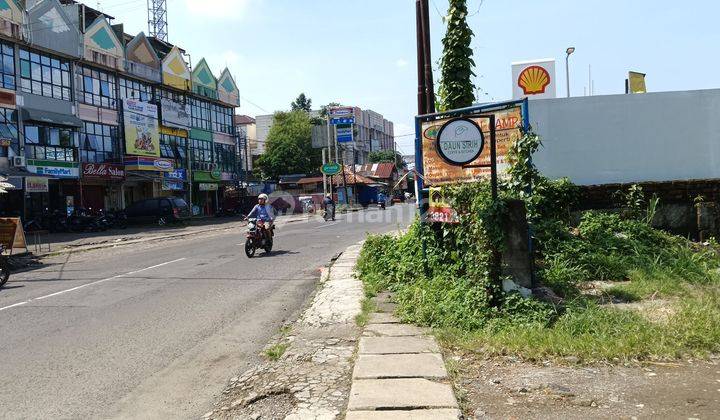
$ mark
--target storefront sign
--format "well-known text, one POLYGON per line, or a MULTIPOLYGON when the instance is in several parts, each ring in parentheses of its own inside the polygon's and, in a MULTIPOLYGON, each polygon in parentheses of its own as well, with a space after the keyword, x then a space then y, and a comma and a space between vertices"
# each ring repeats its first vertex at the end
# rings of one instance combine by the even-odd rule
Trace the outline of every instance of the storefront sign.
POLYGON ((79 164, 71 162, 56 162, 46 161, 28 160, 27 170, 32 173, 59 178, 78 178, 80 173, 79 164))
POLYGON ((215 170, 211 172, 205 171, 193 171, 193 181, 200 181, 213 182, 221 180, 223 174, 219 170, 215 170))
POLYGON ((44 193, 49 192, 49 178, 43 177, 25 177, 25 191, 28 193, 44 193))
POLYGON ((556 97, 555 68, 555 60, 552 59, 512 63, 513 99, 521 99, 525 98, 534 99, 547 99, 556 97))
POLYGON ((452 165, 460 166, 468 164, 474 161, 482 152, 484 145, 484 137, 479 125, 470 119, 461 118, 448 121, 442 127, 439 132, 437 142, 437 150, 442 158, 452 165))
POLYGON ((132 99, 125 99, 123 102, 123 110, 125 137, 127 154, 132 155, 149 156, 160 157, 160 141, 158 117, 157 106, 153 104, 132 99))
POLYGON ((335 163, 325 163, 321 168, 321 172, 326 175, 329 176, 335 175, 341 172, 343 167, 341 164, 335 163))
POLYGON ((120 165, 110 164, 84 163, 82 174, 85 179, 86 178, 121 181, 125 179, 125 167, 120 165))
POLYGON ((166 172, 164 173, 164 177, 165 179, 178 180, 187 180, 187 173, 186 169, 175 169, 174 171, 170 172, 166 172))
POLYGON ((174 128, 170 127, 160 126, 160 133, 163 134, 179 137, 186 138, 188 137, 188 131, 184 129, 174 128))
POLYGON ((234 175, 233 173, 223 172, 221 174, 221 178, 219 178, 223 181, 230 181, 234 180, 234 175))
MULTIPOLYGON (((449 163, 441 154, 437 140, 442 127, 452 119, 451 118, 422 122, 422 144, 424 178, 425 184, 434 186, 459 182, 470 182, 490 178, 490 167, 481 168, 473 166, 480 165, 490 165, 490 147, 484 147, 478 157, 464 166, 457 166, 449 163)), ((497 163, 498 176, 503 177, 507 169, 506 155, 509 148, 521 137, 522 117, 521 108, 518 106, 503 110, 480 114, 486 116, 494 113, 496 120, 497 163)), ((489 139, 490 135, 487 118, 478 118, 473 115, 466 118, 481 127, 484 138, 489 139)))
POLYGON ((180 180, 167 179, 163 179, 162 186, 162 190, 167 191, 184 191, 185 189, 184 182, 180 180))
POLYGON ((161 109, 163 125, 180 128, 186 128, 190 127, 191 123, 190 107, 167 99, 161 99, 161 109))
POLYGON ((198 186, 199 191, 217 191, 219 188, 218 184, 212 183, 199 183, 198 186))
POLYGON ((23 228, 19 218, 0 218, 0 242, 7 250, 11 250, 14 248, 27 248, 26 240, 23 228))
POLYGON ((427 222, 446 223, 453 223, 451 224, 459 223, 459 219, 456 210, 452 208, 452 207, 443 196, 442 192, 440 188, 430 188, 429 201, 429 207, 426 213, 427 222))
POLYGON ((172 160, 161 158, 139 157, 126 157, 124 160, 126 170, 131 171, 143 171, 166 172, 170 172, 174 171, 174 164, 172 160))

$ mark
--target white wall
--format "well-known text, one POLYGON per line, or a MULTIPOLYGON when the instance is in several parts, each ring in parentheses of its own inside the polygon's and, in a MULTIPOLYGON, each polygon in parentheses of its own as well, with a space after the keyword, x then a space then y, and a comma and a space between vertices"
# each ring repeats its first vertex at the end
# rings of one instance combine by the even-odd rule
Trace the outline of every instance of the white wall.
POLYGON ((552 178, 568 177, 574 182, 581 185, 720 178, 720 89, 709 90, 549 99, 530 101, 529 110, 531 126, 542 138, 544 146, 534 157, 535 163, 544 174, 552 178))

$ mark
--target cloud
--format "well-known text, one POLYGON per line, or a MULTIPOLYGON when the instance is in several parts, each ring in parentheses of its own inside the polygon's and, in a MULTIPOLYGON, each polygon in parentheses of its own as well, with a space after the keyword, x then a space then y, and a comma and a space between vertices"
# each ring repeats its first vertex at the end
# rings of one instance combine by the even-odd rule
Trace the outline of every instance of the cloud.
POLYGON ((258 0, 185 0, 186 7, 191 16, 198 17, 204 17, 229 20, 237 20, 242 18, 246 15, 249 8, 253 3, 257 3, 258 0))
POLYGON ((395 64, 399 68, 403 68, 407 66, 409 62, 403 59, 398 59, 395 64))

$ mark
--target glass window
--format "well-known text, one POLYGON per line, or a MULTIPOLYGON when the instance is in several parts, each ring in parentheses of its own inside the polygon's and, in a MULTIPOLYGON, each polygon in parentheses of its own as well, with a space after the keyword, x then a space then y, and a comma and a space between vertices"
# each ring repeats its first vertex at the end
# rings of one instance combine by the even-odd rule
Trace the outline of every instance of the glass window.
POLYGON ((116 79, 113 74, 100 70, 79 65, 77 68, 77 75, 78 97, 79 101, 91 105, 113 109, 117 108, 116 100, 117 96, 115 87, 116 79))
POLYGON ((187 149, 188 142, 186 138, 167 134, 161 134, 161 153, 163 157, 174 159, 179 162, 179 167, 186 167, 187 149))
POLYGON ((62 161, 77 161, 77 156, 78 136, 76 131, 64 127, 60 127, 41 125, 24 125, 24 134, 26 146, 25 151, 26 157, 33 159, 42 159, 62 161))
POLYGON ((109 161, 120 157, 120 149, 118 137, 118 128, 115 126, 100 124, 89 122, 84 122, 83 127, 80 133, 80 149, 81 160, 84 162, 101 163, 109 161))
POLYGON ((183 94, 168 90, 164 89, 158 89, 158 93, 159 97, 163 99, 167 99, 178 103, 185 104, 186 102, 186 96, 183 94))
MULTIPOLYGON (((20 53, 21 87, 21 91, 25 92, 69 101, 72 100, 70 92, 71 87, 70 83, 69 68, 69 63, 61 59, 53 57, 49 55, 41 55, 21 48, 20 53)), ((3 55, 6 53, 3 48, 3 55)))
POLYGON ((211 104, 208 102, 193 98, 190 99, 191 109, 191 126, 194 127, 207 130, 212 130, 211 117, 211 104))
POLYGON ((17 121, 17 111, 12 109, 0 108, 0 157, 9 157, 9 151, 11 148, 16 156, 19 152, 17 121))
POLYGON ((235 172, 236 163, 236 159, 235 146, 226 144, 217 144, 216 142, 215 146, 216 158, 216 162, 220 171, 225 172, 235 172))
POLYGON ((191 139, 191 146, 193 165, 193 169, 200 170, 206 170, 206 168, 203 168, 204 164, 213 163, 213 156, 212 142, 208 141, 201 140, 195 139, 191 139))
POLYGON ((14 49, 10 44, 0 43, 0 87, 8 89, 15 89, 15 74, 14 49))
POLYGON ((214 104, 212 106, 212 115, 213 131, 233 135, 233 108, 223 106, 214 104))
POLYGON ((151 102, 155 100, 153 92, 152 86, 135 80, 120 78, 120 98, 123 99, 129 99, 127 98, 136 99, 145 102, 151 102))

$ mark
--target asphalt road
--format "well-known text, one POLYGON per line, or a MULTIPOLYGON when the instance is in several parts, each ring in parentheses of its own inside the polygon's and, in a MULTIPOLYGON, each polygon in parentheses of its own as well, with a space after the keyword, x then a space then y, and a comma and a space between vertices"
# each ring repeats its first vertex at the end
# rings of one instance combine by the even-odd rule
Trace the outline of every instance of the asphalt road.
POLYGON ((336 222, 302 221, 281 226, 277 231, 275 252, 249 259, 243 253, 244 232, 206 234, 183 239, 76 254, 48 259, 38 269, 13 275, 6 287, 0 290, 0 418, 197 418, 209 410, 229 378, 260 362, 262 348, 281 326, 297 317, 316 288, 319 270, 336 254, 365 237, 367 232, 386 232, 408 224, 412 218, 411 206, 395 206, 386 211, 372 210, 340 216, 336 222))

